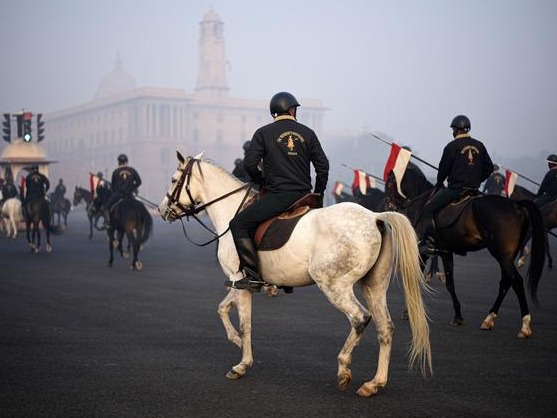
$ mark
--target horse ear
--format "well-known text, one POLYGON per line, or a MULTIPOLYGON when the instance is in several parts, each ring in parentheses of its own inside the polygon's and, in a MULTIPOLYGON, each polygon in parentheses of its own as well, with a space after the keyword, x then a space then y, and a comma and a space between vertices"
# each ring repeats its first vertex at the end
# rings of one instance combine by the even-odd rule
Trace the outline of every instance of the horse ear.
POLYGON ((196 160, 198 160, 202 158, 204 153, 204 150, 202 151, 197 155, 193 158, 196 160))
POLYGON ((185 160, 182 154, 178 151, 176 151, 177 155, 177 157, 180 163, 184 164, 185 162, 185 160))

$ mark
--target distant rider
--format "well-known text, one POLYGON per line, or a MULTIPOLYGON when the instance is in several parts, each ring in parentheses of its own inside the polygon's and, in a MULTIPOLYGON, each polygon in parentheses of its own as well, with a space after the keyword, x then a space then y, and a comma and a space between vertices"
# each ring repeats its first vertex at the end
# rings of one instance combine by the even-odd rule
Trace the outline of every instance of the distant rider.
POLYGON ((435 241, 435 228, 433 222, 434 213, 439 210, 458 197, 464 190, 478 190, 481 183, 489 177, 493 170, 493 163, 484 144, 470 135, 471 123, 468 117, 464 115, 457 115, 452 121, 450 125, 454 139, 445 146, 439 165, 436 188, 437 192, 425 205, 422 217, 424 228, 420 241, 420 253, 425 256, 432 256, 436 254, 435 241), (444 180, 447 180, 448 187, 444 187, 444 180))
POLYGON ((50 187, 50 182, 46 176, 39 172, 38 165, 35 164, 30 167, 30 172, 27 176, 25 182, 25 197, 23 207, 25 211, 29 202, 34 199, 44 199, 50 187))
POLYGON ((499 171, 500 167, 496 164, 494 164, 492 173, 485 182, 482 191, 484 194, 491 195, 504 195, 505 185, 505 177, 499 171))
POLYGON ((547 161, 549 170, 545 175, 539 188, 538 192, 534 201, 538 207, 540 207, 547 203, 551 202, 557 198, 557 155, 552 154, 547 157, 547 161))
POLYGON ((16 187, 13 182, 9 177, 5 182, 4 179, 0 179, 2 198, 0 201, 0 209, 1 209, 5 201, 6 201, 11 198, 16 197, 18 196, 18 192, 16 187))
POLYGON ((142 183, 141 179, 137 171, 128 165, 128 157, 124 154, 120 154, 118 157, 118 167, 112 172, 111 189, 112 193, 108 201, 104 206, 104 213, 109 215, 105 217, 110 220, 109 223, 112 223, 114 216, 114 209, 121 200, 132 197, 134 193, 137 193, 138 188, 142 183))

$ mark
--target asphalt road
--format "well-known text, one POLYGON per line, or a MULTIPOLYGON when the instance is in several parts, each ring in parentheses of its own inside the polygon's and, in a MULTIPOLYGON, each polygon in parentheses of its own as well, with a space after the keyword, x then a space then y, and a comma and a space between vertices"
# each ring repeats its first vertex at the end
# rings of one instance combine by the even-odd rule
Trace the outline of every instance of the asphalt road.
MULTIPOLYGON (((533 335, 528 341, 516 338, 521 324, 517 299, 512 291, 505 300, 494 331, 480 331, 479 326, 496 296, 499 274, 495 261, 485 251, 455 258, 456 287, 462 303, 465 325, 458 327, 448 325, 453 315, 449 297, 441 282, 432 282, 436 294, 426 299, 430 316, 434 374, 429 380, 407 369, 407 355, 410 337, 408 324, 400 318, 404 308, 400 284, 394 281, 389 291, 389 305, 396 327, 388 385, 373 398, 360 398, 354 391, 375 373, 378 349, 372 325, 356 351, 352 365, 353 381, 347 392, 336 389, 336 357, 349 331, 347 320, 327 302, 316 287, 295 289, 293 294, 269 298, 264 293, 254 295, 253 323, 254 365, 244 378, 232 382, 223 376, 240 358, 240 351, 227 340, 216 309, 225 292, 224 277, 215 259, 215 246, 197 247, 185 240, 180 223, 166 224, 156 218, 154 234, 142 252, 143 271, 129 271, 129 259, 117 258, 112 268, 107 267, 108 254, 106 236, 99 232, 89 241, 85 213, 79 207, 69 215, 69 226, 62 235, 52 237, 53 252, 30 253, 22 232, 15 241, 0 236, 0 417, 461 417, 557 417, 557 271, 545 272, 539 287, 540 307, 531 306, 533 335)), ((193 221, 185 223, 193 238, 203 243, 210 236, 193 221)))

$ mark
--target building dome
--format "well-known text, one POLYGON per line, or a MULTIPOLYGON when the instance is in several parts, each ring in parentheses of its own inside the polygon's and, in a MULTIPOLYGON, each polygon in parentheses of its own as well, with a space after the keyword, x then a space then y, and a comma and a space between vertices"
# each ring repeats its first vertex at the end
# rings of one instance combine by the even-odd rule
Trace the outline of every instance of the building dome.
POLYGON ((211 9, 211 10, 207 12, 204 16, 202 20, 204 22, 220 22, 221 20, 220 16, 215 12, 211 9))
POLYGON ((95 95, 95 99, 98 99, 112 96, 135 89, 137 86, 133 77, 123 70, 121 60, 118 54, 114 69, 103 77, 95 95))

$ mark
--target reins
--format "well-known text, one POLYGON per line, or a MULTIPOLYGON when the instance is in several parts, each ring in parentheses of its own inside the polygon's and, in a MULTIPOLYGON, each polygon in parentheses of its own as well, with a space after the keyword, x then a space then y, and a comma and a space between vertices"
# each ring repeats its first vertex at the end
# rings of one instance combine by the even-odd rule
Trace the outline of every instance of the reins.
POLYGON ((242 200, 235 213, 236 215, 246 202, 253 187, 252 183, 248 183, 204 204, 196 205, 190 190, 190 182, 192 175, 194 162, 197 162, 197 166, 202 177, 203 173, 201 169, 200 160, 192 158, 181 171, 181 175, 176 186, 171 194, 166 194, 170 204, 168 205, 167 210, 172 212, 175 218, 180 220, 184 234, 188 241, 197 246, 202 247, 210 244, 218 240, 230 230, 229 226, 223 233, 218 234, 209 228, 197 215, 208 207, 235 194, 246 188, 246 192, 242 200), (184 216, 188 222, 190 217, 194 218, 202 227, 214 235, 210 240, 202 244, 196 243, 188 236, 183 220, 184 216), (192 205, 185 206, 179 202, 182 189, 184 188, 192 205), (174 205, 183 212, 180 215, 175 211, 170 209, 170 205, 174 205))

